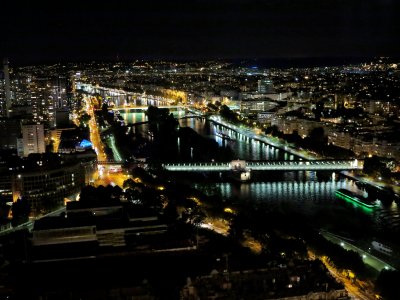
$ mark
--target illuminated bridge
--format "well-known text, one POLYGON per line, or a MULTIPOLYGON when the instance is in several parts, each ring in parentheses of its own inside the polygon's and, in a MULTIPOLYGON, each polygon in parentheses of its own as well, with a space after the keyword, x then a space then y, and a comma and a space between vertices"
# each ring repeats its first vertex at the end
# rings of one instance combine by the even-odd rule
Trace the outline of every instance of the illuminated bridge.
POLYGON ((317 160, 307 161, 303 160, 297 161, 251 161, 237 160, 235 161, 222 163, 220 162, 203 162, 181 163, 166 163, 161 165, 167 170, 172 171, 213 172, 213 171, 220 172, 224 171, 241 170, 266 171, 338 171, 362 169, 363 167, 363 161, 357 160, 317 160))

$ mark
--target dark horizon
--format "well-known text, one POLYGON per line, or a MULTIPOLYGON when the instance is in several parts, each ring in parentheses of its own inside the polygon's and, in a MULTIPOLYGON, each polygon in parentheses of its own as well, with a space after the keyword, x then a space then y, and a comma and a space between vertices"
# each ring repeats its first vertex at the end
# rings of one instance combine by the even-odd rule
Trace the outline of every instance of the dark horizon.
POLYGON ((320 1, 312 0, 247 0, 221 0, 216 2, 209 0, 167 1, 136 1, 130 5, 118 0, 106 3, 76 3, 72 1, 62 3, 57 7, 38 2, 32 3, 21 3, 17 0, 4 3, 4 14, 0 20, 2 31, 0 57, 7 57, 18 64, 33 64, 54 61, 114 60, 118 57, 123 60, 139 58, 148 59, 233 59, 242 58, 249 59, 266 58, 271 59, 321 57, 365 57, 392 56, 400 54, 400 43, 396 43, 400 29, 400 21, 396 14, 399 7, 398 1, 388 0, 355 1, 333 0, 320 1))
POLYGON ((186 63, 217 62, 226 62, 238 66, 243 66, 263 68, 279 68, 283 69, 296 68, 327 67, 338 67, 348 65, 355 65, 363 63, 367 63, 378 60, 380 58, 388 58, 391 63, 400 59, 399 56, 384 57, 370 56, 364 56, 362 57, 304 57, 258 58, 182 58, 160 57, 145 57, 123 58, 117 57, 113 58, 83 59, 46 60, 30 62, 22 61, 15 61, 7 57, 10 67, 23 67, 43 65, 68 64, 79 64, 102 63, 108 64, 117 63, 123 63, 128 64, 133 63, 136 61, 142 61, 153 62, 162 61, 174 63, 186 63))

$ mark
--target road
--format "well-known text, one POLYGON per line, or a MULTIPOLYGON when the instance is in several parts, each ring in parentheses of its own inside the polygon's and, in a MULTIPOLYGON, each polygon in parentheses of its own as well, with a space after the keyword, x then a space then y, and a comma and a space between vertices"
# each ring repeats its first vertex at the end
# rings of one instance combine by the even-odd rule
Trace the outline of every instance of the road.
POLYGON ((357 300, 376 300, 376 299, 373 293, 369 292, 363 291, 352 282, 352 280, 340 273, 323 258, 324 259, 321 259, 333 277, 340 281, 345 287, 346 290, 351 298, 357 300))
POLYGON ((323 231, 319 232, 327 239, 332 242, 336 244, 341 245, 344 249, 349 250, 351 250, 357 252, 363 259, 364 263, 370 266, 374 269, 379 272, 384 269, 388 269, 395 270, 395 268, 391 266, 387 263, 376 257, 372 255, 367 251, 365 251, 350 243, 328 232, 323 231))
POLYGON ((106 161, 108 160, 104 150, 104 145, 101 139, 94 112, 93 105, 92 107, 91 99, 87 97, 84 97, 84 101, 86 102, 86 111, 89 115, 91 117, 89 123, 90 135, 90 139, 94 149, 96 152, 98 161, 106 161))
POLYGON ((361 175, 356 174, 352 171, 342 171, 341 173, 346 176, 355 180, 366 183, 379 189, 390 188, 398 195, 396 196, 400 196, 400 186, 395 184, 388 183, 384 181, 380 181, 378 182, 372 178, 368 176, 361 175))
POLYGON ((358 281, 356 281, 351 279, 347 276, 344 275, 340 272, 333 266, 330 263, 326 256, 320 257, 315 255, 312 251, 308 250, 308 255, 311 260, 318 259, 322 261, 327 269, 334 278, 343 284, 351 299, 358 300, 376 300, 375 293, 364 291, 354 284, 358 281))
MULTIPOLYGON (((98 161, 105 161, 109 160, 104 150, 105 148, 103 143, 101 139, 100 132, 96 120, 93 106, 89 97, 85 97, 84 99, 86 103, 86 110, 91 118, 89 122, 90 135, 90 139, 94 148, 96 152, 98 161)), ((128 174, 121 172, 114 172, 107 167, 103 166, 98 166, 98 170, 94 173, 92 182, 95 187, 101 185, 105 186, 110 185, 117 185, 122 188, 124 181, 129 178, 128 174)), ((113 150, 114 160, 118 161, 122 160, 122 159, 115 144, 114 136, 110 136, 110 148, 113 150)))
MULTIPOLYGON (((330 264, 326 257, 318 257, 322 261, 329 271, 334 278, 335 278, 345 286, 346 291, 348 291, 350 297, 355 300, 376 300, 372 292, 364 291, 357 286, 351 279, 343 275, 330 264)), ((229 227, 227 220, 211 218, 207 217, 200 227, 212 230, 217 233, 226 236, 228 235, 229 227)), ((244 245, 252 250, 256 253, 260 251, 259 247, 260 245, 256 240, 252 239, 246 239, 244 245)), ((309 251, 309 258, 313 259, 317 258, 314 254, 309 251)))
POLYGON ((208 229, 214 231, 219 234, 226 236, 228 235, 229 227, 229 222, 228 222, 225 220, 220 218, 216 218, 206 217, 206 218, 203 223, 200 224, 200 227, 208 229))

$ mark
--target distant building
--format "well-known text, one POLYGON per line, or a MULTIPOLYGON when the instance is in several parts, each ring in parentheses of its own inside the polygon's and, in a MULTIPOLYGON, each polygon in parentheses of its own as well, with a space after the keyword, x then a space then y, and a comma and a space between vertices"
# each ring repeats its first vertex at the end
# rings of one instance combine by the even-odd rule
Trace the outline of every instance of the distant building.
POLYGON ((360 135, 355 137, 354 138, 354 149, 351 149, 357 154, 367 154, 371 156, 376 155, 381 157, 392 158, 400 160, 400 143, 397 141, 391 141, 384 138, 380 138, 370 135, 360 135))
POLYGON ((21 75, 21 74, 13 78, 12 92, 13 104, 11 108, 12 112, 10 112, 14 115, 14 110, 16 110, 20 107, 29 107, 33 122, 41 122, 51 127, 55 127, 55 113, 57 108, 62 108, 67 107, 68 102, 66 93, 65 82, 67 81, 60 77, 39 77, 32 75, 21 75))
POLYGON ((67 108, 59 108, 57 109, 56 110, 56 126, 57 128, 62 127, 67 127, 69 124, 69 109, 67 108))
POLYGON ((220 273, 214 269, 209 276, 204 276, 198 277, 192 281, 189 277, 187 283, 181 291, 181 295, 180 299, 185 300, 208 299, 260 299, 283 300, 315 300, 319 299, 332 300, 350 300, 344 286, 331 277, 321 262, 308 262, 290 267, 285 264, 281 264, 275 267, 259 270, 246 270, 240 271, 220 273), (321 265, 318 270, 318 264, 321 265))
POLYGON ((9 118, 0 118, 0 148, 3 149, 17 149, 17 138, 20 136, 21 132, 21 121, 17 119, 9 118))
POLYGON ((272 80, 266 79, 260 79, 262 80, 258 80, 258 93, 264 93, 262 94, 269 93, 274 93, 275 91, 274 89, 272 80))
POLYGON ((389 102, 391 101, 375 100, 370 100, 368 101, 364 101, 363 103, 363 107, 366 112, 372 115, 386 116, 393 115, 397 110, 398 112, 398 106, 394 103, 389 102))
POLYGON ((273 102, 269 99, 266 98, 262 99, 250 99, 242 100, 240 104, 240 110, 242 113, 249 114, 255 114, 271 110, 277 107, 279 105, 275 102, 273 102))
POLYGON ((354 148, 354 139, 351 133, 350 132, 342 131, 332 131, 330 135, 328 135, 328 142, 336 146, 346 149, 353 150, 354 148))
POLYGON ((230 100, 237 100, 239 94, 237 90, 222 90, 221 89, 220 94, 222 97, 226 97, 230 100))
POLYGON ((23 151, 23 156, 27 156, 32 153, 44 153, 45 151, 44 124, 24 124, 26 125, 22 125, 22 129, 23 151))
POLYGON ((88 132, 80 129, 74 128, 64 128, 66 129, 56 131, 57 135, 55 138, 56 141, 59 141, 56 151, 60 153, 73 153, 77 151, 81 151, 93 147, 89 140, 88 132))
POLYGON ((257 114, 257 121, 261 123, 262 124, 270 123, 271 121, 271 120, 275 114, 274 112, 261 112, 257 114))
POLYGON ((13 200, 12 185, 10 180, 10 176, 9 174, 0 172, 0 194, 3 198, 4 200, 8 202, 12 202, 13 200))
MULTIPOLYGON (((292 131, 297 131, 300 136, 304 137, 308 136, 309 132, 313 129, 317 127, 322 127, 325 125, 324 124, 320 122, 307 120, 303 119, 300 119, 296 117, 281 117, 277 116, 279 117, 273 117, 271 120, 271 126, 277 126, 279 130, 283 132, 285 134, 291 134, 294 132, 292 131)), ((324 132, 327 134, 329 132, 324 132)), ((327 131, 327 128, 325 128, 326 130, 327 131)))
POLYGON ((243 92, 239 94, 238 97, 240 100, 257 99, 263 98, 264 99, 268 98, 269 99, 275 101, 284 101, 291 97, 293 93, 289 92, 279 93, 253 93, 243 92))
POLYGON ((11 117, 22 117, 29 118, 31 119, 33 115, 33 111, 31 106, 27 105, 13 105, 10 113, 11 117))
POLYGON ((161 220, 156 212, 151 209, 114 199, 105 199, 90 201, 67 202, 67 217, 49 217, 38 220, 34 225, 32 244, 33 248, 33 261, 52 259, 59 259, 63 260, 77 256, 94 255, 100 253, 107 253, 111 250, 118 248, 141 253, 186 251, 195 249, 187 238, 178 234, 172 235, 168 232, 168 226, 161 220))
POLYGON ((4 59, 3 64, 4 72, 5 90, 5 112, 4 116, 9 117, 9 114, 11 106, 11 94, 10 81, 8 63, 8 59, 4 59))
POLYGON ((52 208, 63 205, 65 198, 79 192, 85 185, 89 184, 96 167, 96 158, 95 154, 82 157, 75 156, 71 156, 68 161, 63 160, 58 156, 52 157, 50 161, 43 154, 36 157, 23 158, 15 167, 0 168, 0 190, 4 193, 11 195, 13 200, 23 197, 29 201, 33 215, 49 210, 52 208), (59 158, 61 162, 56 162, 54 158, 59 158))
POLYGON ((21 138, 17 138, 17 155, 20 157, 24 157, 24 152, 23 139, 21 138))

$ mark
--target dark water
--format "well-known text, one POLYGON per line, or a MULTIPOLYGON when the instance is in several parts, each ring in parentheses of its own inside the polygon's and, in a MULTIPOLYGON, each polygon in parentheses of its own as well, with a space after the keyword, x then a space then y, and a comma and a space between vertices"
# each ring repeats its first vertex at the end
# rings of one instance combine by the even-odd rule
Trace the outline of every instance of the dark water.
MULTIPOLYGON (((315 172, 263 172, 253 175, 253 182, 237 184, 228 182, 206 183, 200 183, 194 184, 197 188, 209 194, 216 194, 231 201, 248 201, 263 202, 277 209, 297 211, 313 217, 315 222, 321 226, 345 232, 377 230, 381 232, 400 232, 400 209, 394 201, 391 205, 383 205, 380 201, 376 201, 376 207, 372 209, 367 209, 354 203, 350 203, 335 197, 335 191, 341 187, 368 196, 365 192, 359 190, 354 181, 345 178, 334 173, 319 174, 315 172)), ((200 134, 216 140, 220 145, 229 146, 237 156, 237 158, 251 160, 292 160, 297 158, 290 154, 261 142, 252 140, 233 131, 211 122, 193 118, 180 120, 180 125, 190 127, 200 134), (229 140, 220 136, 229 136, 229 140)), ((142 122, 146 119, 143 113, 134 113, 135 116, 125 115, 124 118, 128 121, 142 122)), ((147 132, 147 125, 141 129, 147 132)))
POLYGON ((225 127, 219 125, 205 120, 200 120, 196 118, 192 118, 190 119, 186 119, 180 120, 180 125, 190 127, 200 134, 213 139, 221 146, 229 146, 239 159, 252 160, 290 160, 294 159, 294 156, 262 142, 254 140, 249 140, 249 138, 225 127), (223 136, 229 136, 229 139, 221 137, 223 136))

